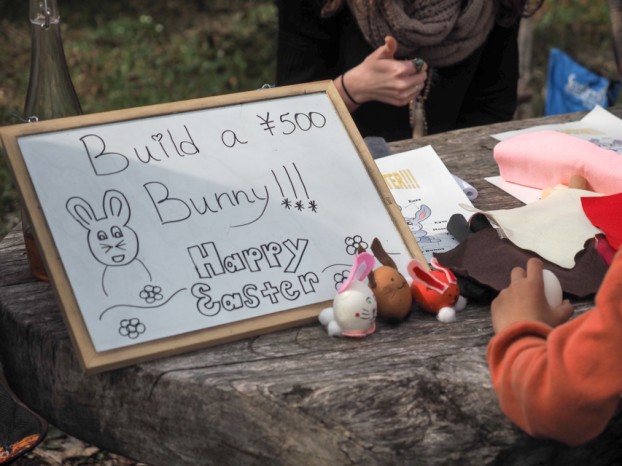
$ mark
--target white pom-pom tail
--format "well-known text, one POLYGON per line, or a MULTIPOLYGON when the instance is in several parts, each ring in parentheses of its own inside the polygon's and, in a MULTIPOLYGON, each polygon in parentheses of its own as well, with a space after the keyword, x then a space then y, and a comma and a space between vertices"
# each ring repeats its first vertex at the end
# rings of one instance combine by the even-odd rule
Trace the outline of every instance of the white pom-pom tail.
POLYGON ((460 295, 454 307, 456 311, 460 311, 464 309, 465 308, 467 304, 467 300, 465 297, 461 296, 460 295))
POLYGON ((329 323, 334 320, 334 312, 332 307, 327 308, 323 309, 319 315, 319 319, 320 323, 324 326, 328 326, 329 323))
POLYGON ((455 321, 456 319, 456 314, 454 308, 448 307, 444 307, 439 310, 439 311, 437 315, 437 319, 442 322, 445 323, 450 323, 455 321))

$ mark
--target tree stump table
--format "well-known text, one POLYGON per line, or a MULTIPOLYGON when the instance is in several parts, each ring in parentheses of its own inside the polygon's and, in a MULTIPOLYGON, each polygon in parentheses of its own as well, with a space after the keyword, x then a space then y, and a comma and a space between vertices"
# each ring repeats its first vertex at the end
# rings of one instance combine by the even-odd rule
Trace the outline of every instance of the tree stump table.
MULTIPOLYGON (((416 313, 397 327, 380 322, 376 333, 360 341, 330 338, 320 324, 311 324, 95 375, 83 375, 51 286, 30 277, 21 232, 17 227, 0 242, 0 355, 6 377, 15 393, 29 406, 63 431, 102 448, 154 465, 401 465, 608 465, 622 462, 622 416, 618 415, 599 438, 579 448, 569 448, 556 442, 532 439, 510 423, 500 411, 490 381, 484 350, 492 335, 488 305, 469 304, 454 324, 440 324, 433 316, 416 313)), ((473 204, 482 209, 518 207, 521 203, 482 179, 499 172, 491 154, 495 142, 489 134, 547 123, 578 120, 581 113, 467 129, 390 144, 395 153, 431 144, 452 173, 475 185, 480 194, 473 204)), ((589 309, 590 302, 576 303, 579 311, 589 309)), ((622 108, 613 108, 612 113, 622 115, 622 108)))

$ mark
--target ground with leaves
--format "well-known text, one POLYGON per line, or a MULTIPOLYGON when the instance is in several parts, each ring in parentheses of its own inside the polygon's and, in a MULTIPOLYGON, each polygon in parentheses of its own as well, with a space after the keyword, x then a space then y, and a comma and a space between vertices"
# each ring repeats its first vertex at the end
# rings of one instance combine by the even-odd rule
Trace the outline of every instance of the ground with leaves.
POLYGON ((44 441, 33 450, 29 452, 12 463, 12 466, 80 466, 87 465, 110 466, 141 466, 145 464, 118 455, 103 451, 96 447, 85 443, 77 439, 66 434, 53 426, 50 426, 48 433, 44 441))

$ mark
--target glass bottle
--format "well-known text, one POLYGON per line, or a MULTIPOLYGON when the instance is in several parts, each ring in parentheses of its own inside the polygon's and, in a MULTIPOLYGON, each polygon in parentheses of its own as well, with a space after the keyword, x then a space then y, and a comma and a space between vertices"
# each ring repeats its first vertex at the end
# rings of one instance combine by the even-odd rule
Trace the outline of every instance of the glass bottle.
MULTIPOLYGON (((70 76, 63 48, 60 30, 60 18, 57 0, 29 0, 29 15, 31 31, 31 57, 29 83, 25 104, 24 115, 29 122, 82 114, 82 110, 70 76)), ((42 259, 35 242, 30 220, 22 207, 22 224, 27 254, 31 272, 35 277, 44 280, 49 280, 42 259)))

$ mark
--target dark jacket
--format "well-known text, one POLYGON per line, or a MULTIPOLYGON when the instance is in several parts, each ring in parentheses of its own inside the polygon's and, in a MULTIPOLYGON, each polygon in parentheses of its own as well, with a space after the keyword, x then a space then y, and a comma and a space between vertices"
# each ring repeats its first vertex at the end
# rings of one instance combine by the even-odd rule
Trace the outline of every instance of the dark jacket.
MULTIPOLYGON (((517 40, 518 24, 508 28, 496 24, 486 42, 467 59, 458 64, 432 70, 430 92, 425 105, 429 134, 460 128, 511 120, 516 107, 518 72, 518 51, 517 40)), ((279 11, 279 31, 276 82, 277 86, 329 79, 333 79, 362 62, 374 50, 364 38, 348 8, 344 8, 331 18, 320 18, 321 0, 277 0, 279 11)), ((397 107, 377 102, 367 102, 351 114, 362 136, 382 136, 388 141, 411 138, 412 132, 410 127, 408 107, 397 107)))

